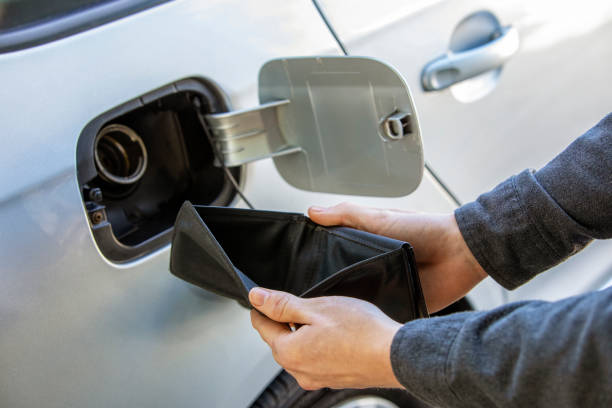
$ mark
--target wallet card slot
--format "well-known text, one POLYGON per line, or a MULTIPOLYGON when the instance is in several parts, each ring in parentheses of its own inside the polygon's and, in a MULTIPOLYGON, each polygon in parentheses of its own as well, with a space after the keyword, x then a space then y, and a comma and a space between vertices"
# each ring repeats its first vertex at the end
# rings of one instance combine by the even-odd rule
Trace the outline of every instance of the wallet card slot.
POLYGON ((302 297, 311 297, 310 295, 314 293, 317 296, 322 296, 326 290, 333 286, 337 284, 346 276, 352 273, 354 268, 376 263, 378 259, 387 256, 387 254, 381 254, 379 255, 362 261, 352 265, 348 266, 329 276, 310 288, 300 295, 302 297))
POLYGON ((362 240, 360 240, 354 237, 350 237, 341 233, 337 230, 330 230, 322 228, 320 229, 328 234, 336 236, 346 240, 363 246, 372 249, 374 249, 382 253, 389 251, 389 248, 383 248, 367 242, 362 240))

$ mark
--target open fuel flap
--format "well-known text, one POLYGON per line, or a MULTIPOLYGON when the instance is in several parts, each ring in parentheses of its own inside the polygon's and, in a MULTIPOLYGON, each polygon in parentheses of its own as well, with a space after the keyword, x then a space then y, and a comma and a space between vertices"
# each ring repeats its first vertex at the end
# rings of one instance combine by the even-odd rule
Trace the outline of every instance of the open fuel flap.
POLYGON ((424 161, 420 130, 416 111, 406 82, 395 69, 376 59, 357 57, 300 57, 271 60, 262 66, 259 75, 259 107, 237 111, 207 114, 206 119, 213 133, 213 140, 221 154, 226 166, 233 167, 264 158, 272 157, 279 172, 288 183, 302 190, 355 195, 397 197, 409 194, 417 188, 422 178, 424 161))
POLYGON ((220 206, 231 205, 243 179, 242 165, 260 159, 272 157, 279 172, 288 183, 303 190, 332 193, 391 197, 407 195, 418 187, 423 174, 423 154, 418 120, 408 87, 397 71, 376 59, 349 57, 305 57, 277 59, 265 63, 259 74, 259 97, 261 105, 252 109, 228 112, 228 104, 221 90, 211 81, 200 78, 182 79, 140 96, 97 116, 84 127, 77 144, 77 178, 92 234, 102 254, 112 262, 129 262, 157 250, 170 242, 173 224, 180 207, 187 200, 203 205, 220 206))

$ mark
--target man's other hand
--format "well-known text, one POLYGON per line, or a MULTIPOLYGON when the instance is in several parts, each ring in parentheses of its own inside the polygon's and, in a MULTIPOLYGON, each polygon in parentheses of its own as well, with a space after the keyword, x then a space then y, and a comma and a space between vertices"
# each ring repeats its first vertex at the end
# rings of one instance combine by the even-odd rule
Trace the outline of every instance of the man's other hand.
POLYGON ((249 294, 250 303, 258 310, 251 310, 252 325, 271 348, 276 361, 295 378, 303 389, 312 390, 325 387, 335 388, 402 387, 393 374, 390 359, 390 347, 395 334, 401 325, 391 319, 375 306, 365 301, 346 297, 324 297, 308 299, 299 298, 288 293, 255 287, 249 294), (289 328, 289 324, 295 324, 297 328, 294 332, 289 328))

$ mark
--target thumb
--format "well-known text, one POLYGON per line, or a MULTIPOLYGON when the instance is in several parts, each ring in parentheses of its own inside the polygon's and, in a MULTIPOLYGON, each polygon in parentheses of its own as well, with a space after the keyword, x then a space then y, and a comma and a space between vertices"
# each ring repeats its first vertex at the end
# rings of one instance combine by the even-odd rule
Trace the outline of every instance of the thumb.
POLYGON ((249 299, 252 305, 260 312, 269 318, 278 322, 304 324, 311 324, 311 319, 310 304, 307 299, 302 299, 288 293, 259 287, 255 287, 249 291, 249 299))
POLYGON ((321 225, 327 226, 338 225, 350 227, 374 233, 380 228, 381 222, 381 218, 385 216, 385 211, 375 208, 365 207, 350 203, 342 203, 329 208, 314 206, 309 208, 308 213, 309 217, 315 222, 321 225))

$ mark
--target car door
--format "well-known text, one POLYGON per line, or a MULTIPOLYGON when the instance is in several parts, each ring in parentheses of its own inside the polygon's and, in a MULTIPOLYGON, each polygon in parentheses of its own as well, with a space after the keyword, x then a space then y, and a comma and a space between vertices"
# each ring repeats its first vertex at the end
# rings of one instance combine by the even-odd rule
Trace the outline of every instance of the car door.
MULTIPOLYGON (((100 243, 105 241, 96 233, 110 221, 94 206, 125 198, 131 190, 115 191, 115 198, 88 187, 80 161, 94 160, 80 152, 94 153, 92 145, 81 149, 80 142, 100 118, 120 119, 153 131, 150 141, 177 122, 165 121, 141 123, 128 113, 135 106, 157 117, 160 97, 174 102, 176 94, 205 88, 223 107, 246 108, 257 105, 257 71, 266 60, 291 55, 338 55, 340 50, 310 2, 261 1, 257 2, 178 0, 136 7, 133 1, 128 13, 100 13, 100 7, 117 7, 117 1, 104 5, 83 2, 52 15, 0 32, 3 50, 0 56, 0 118, 4 147, 0 152, 0 207, 1 265, 0 304, 0 405, 15 407, 202 406, 247 407, 279 371, 268 349, 251 328, 248 312, 236 303, 197 289, 171 276, 168 271, 169 237, 166 229, 155 236, 133 236, 130 229, 104 229, 122 236, 116 248, 139 247, 124 259, 100 243)), ((310 192, 290 186, 269 159, 244 165, 240 180, 244 194, 260 209, 304 211, 310 204, 328 205, 347 198, 336 194, 310 192)), ((373 205, 445 211, 453 207, 434 180, 426 176, 414 193, 403 198, 351 197, 353 201, 373 205)), ((170 177, 163 188, 177 187, 170 177)), ((226 204, 245 206, 238 198, 226 204)), ((3 19, 10 13, 2 2, 3 19)))
MULTIPOLYGON (((471 201, 509 176, 526 168, 539 168, 608 113, 612 104, 612 96, 605 86, 609 75, 607 67, 612 60, 612 50, 608 40, 612 35, 612 7, 608 2, 496 1, 412 1, 386 0, 377 2, 316 0, 318 5, 347 53, 354 55, 369 55, 383 59, 397 67, 411 85, 421 118, 426 159, 461 202, 471 201)), ((581 253, 551 272, 539 276, 530 283, 508 294, 508 299, 537 298, 554 299, 601 287, 612 269, 609 255, 612 243, 600 241, 591 245, 581 253), (576 270, 580 270, 580 280, 576 279, 576 270)))

